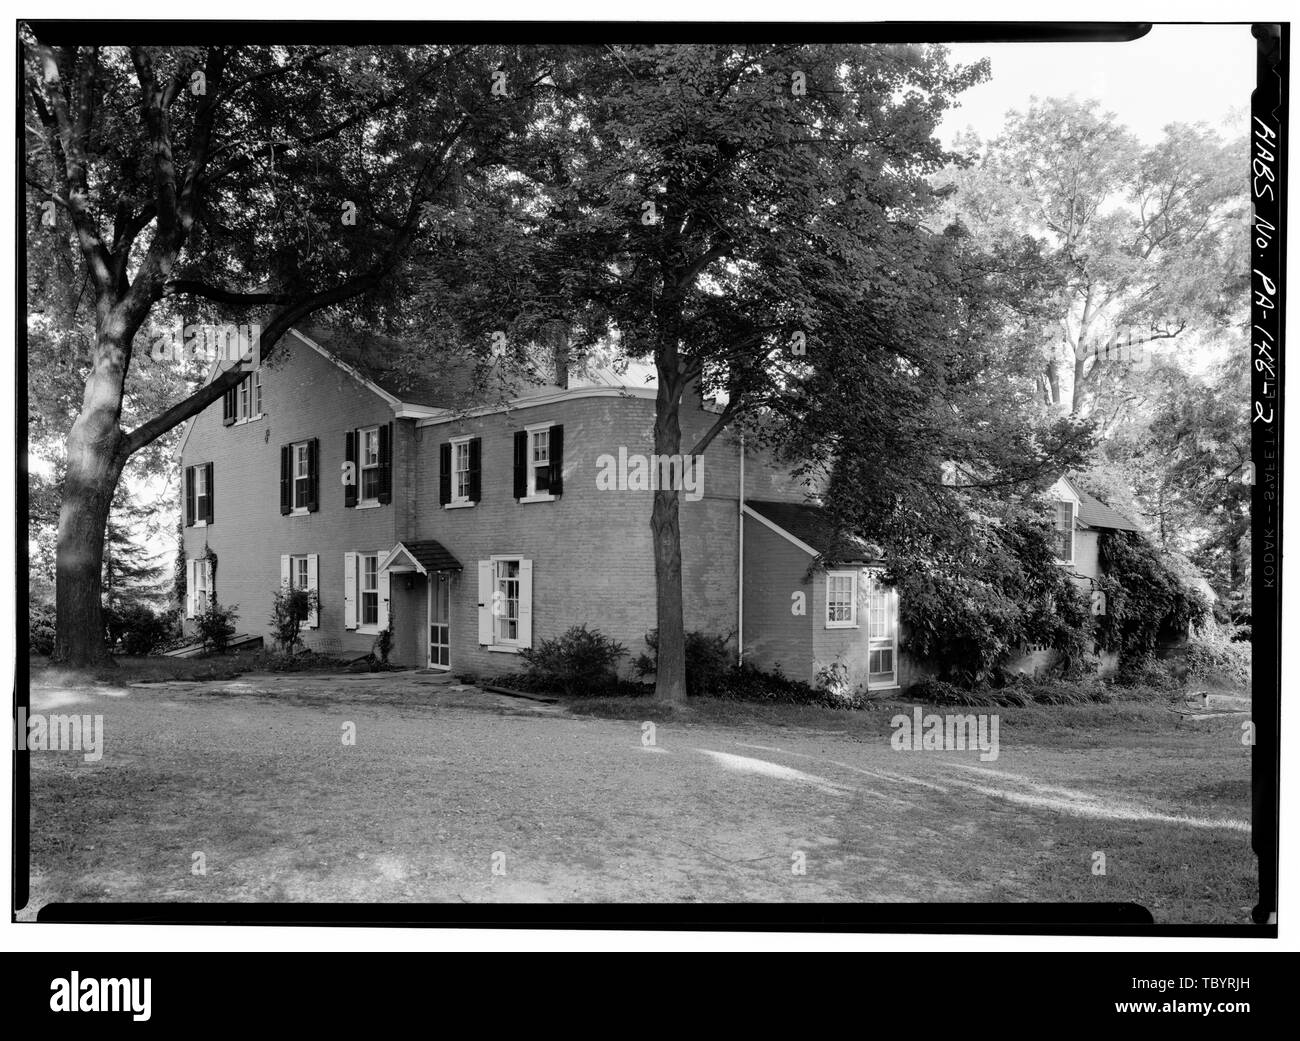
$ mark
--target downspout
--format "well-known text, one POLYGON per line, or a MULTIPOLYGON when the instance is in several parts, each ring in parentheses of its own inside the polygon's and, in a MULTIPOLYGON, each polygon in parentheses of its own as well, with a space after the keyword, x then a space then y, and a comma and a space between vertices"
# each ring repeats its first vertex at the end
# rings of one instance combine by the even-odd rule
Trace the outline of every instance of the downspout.
POLYGON ((744 564, 744 496, 745 450, 744 433, 740 437, 739 453, 738 514, 738 594, 737 609, 738 665, 743 663, 743 649, 744 615, 743 606, 744 584, 743 572, 744 564))

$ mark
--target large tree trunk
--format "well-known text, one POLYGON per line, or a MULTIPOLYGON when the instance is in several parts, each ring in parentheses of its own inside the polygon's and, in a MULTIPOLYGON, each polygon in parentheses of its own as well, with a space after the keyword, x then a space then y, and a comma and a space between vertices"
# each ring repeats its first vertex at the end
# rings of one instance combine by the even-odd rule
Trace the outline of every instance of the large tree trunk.
POLYGON ((119 451, 122 435, 119 424, 126 353, 119 344, 101 339, 96 346, 94 367, 87 383, 82 409, 68 436, 67 467, 58 527, 56 558, 56 634, 53 659, 79 668, 108 661, 102 605, 102 570, 106 528, 110 507, 124 463, 119 451))
MULTIPOLYGON (((681 544, 680 536, 679 493, 676 488, 659 488, 654 493, 651 523, 654 551, 658 642, 655 697, 662 702, 684 703, 686 699, 681 544)), ((660 370, 654 433, 654 452, 660 457, 677 455, 680 451, 681 436, 679 411, 681 392, 679 382, 660 370)))
POLYGON ((1077 416, 1082 412, 1086 396, 1086 358, 1080 358, 1076 356, 1074 360, 1071 411, 1071 416, 1077 416))

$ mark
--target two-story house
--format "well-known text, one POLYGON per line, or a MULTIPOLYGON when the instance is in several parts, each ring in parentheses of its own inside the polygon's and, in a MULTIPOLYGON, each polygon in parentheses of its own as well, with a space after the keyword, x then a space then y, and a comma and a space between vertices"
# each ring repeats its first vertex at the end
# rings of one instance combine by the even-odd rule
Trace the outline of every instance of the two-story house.
MULTIPOLYGON (((564 384, 520 387, 503 401, 469 407, 463 375, 439 373, 417 382, 386 371, 376 351, 368 357, 324 334, 293 331, 277 349, 276 358, 188 424, 182 439, 188 619, 212 596, 238 608, 240 631, 269 633, 274 593, 284 583, 314 589, 320 604, 303 632, 307 647, 341 656, 365 655, 383 630, 392 630, 393 662, 488 676, 520 668, 519 651, 584 622, 625 644, 631 657, 645 650, 644 635, 655 627, 655 581, 650 519, 655 480, 679 480, 685 628, 735 636, 738 656, 810 681, 820 665, 844 659, 852 682, 886 690, 897 685, 898 598, 875 578, 877 558, 866 546, 827 567, 809 567, 828 551, 817 510, 801 484, 766 454, 745 449, 739 436, 721 435, 693 467, 664 468, 653 456, 655 386, 600 371, 595 378, 564 379, 564 384)), ((683 445, 689 447, 717 418, 711 404, 689 395, 682 410, 683 445)))

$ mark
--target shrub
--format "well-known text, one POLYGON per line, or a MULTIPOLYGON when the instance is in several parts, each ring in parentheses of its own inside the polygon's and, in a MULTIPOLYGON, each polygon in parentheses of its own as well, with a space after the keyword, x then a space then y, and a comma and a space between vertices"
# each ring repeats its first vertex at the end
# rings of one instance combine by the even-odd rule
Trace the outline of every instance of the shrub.
MULTIPOLYGON (((711 693, 728 674, 734 665, 734 652, 729 645, 733 635, 714 635, 693 631, 685 634, 685 678, 688 697, 711 693)), ((657 673, 658 630, 651 630, 644 638, 653 655, 640 654, 633 662, 633 669, 638 677, 644 679, 657 673)))
POLYGON ((195 628, 205 651, 209 653, 223 653, 236 631, 235 620, 238 616, 238 605, 222 608, 214 595, 195 614, 195 628))
POLYGON ((317 610, 319 602, 317 591, 286 585, 282 585, 275 590, 271 622, 273 639, 282 650, 289 654, 301 641, 301 628, 313 611, 317 610))
POLYGON ((29 605, 29 631, 30 651, 45 656, 53 654, 56 632, 56 612, 55 605, 51 603, 29 605))
POLYGON ((778 669, 768 672, 747 662, 731 666, 708 693, 719 699, 772 704, 809 705, 837 708, 863 708, 867 700, 856 694, 842 695, 818 688, 807 683, 786 676, 778 669))
POLYGON ((525 661, 529 678, 532 682, 546 683, 568 695, 602 693, 615 679, 616 664, 626 653, 625 647, 596 630, 589 630, 585 625, 572 627, 559 637, 542 641, 534 648, 521 650, 520 656, 525 661))
POLYGON ((133 656, 145 656, 153 653, 168 642, 174 634, 174 624, 171 616, 156 612, 145 604, 134 602, 119 605, 106 609, 105 616, 109 646, 118 653, 133 656))
POLYGON ((1195 681, 1222 680, 1240 687, 1249 687, 1252 673, 1252 645, 1241 638, 1241 630, 1248 627, 1221 624, 1211 618, 1195 629, 1187 644, 1185 660, 1188 678, 1195 681))
POLYGON ((1211 617, 1209 605, 1201 594, 1184 583, 1151 543, 1137 532, 1103 531, 1099 541, 1099 557, 1105 571, 1097 586, 1106 596, 1106 613, 1098 618, 1098 637, 1102 647, 1120 653, 1121 671, 1130 676, 1149 668, 1149 660, 1160 641, 1181 638, 1193 624, 1201 624, 1211 617))
POLYGON ((389 657, 392 651, 394 643, 394 634, 391 625, 377 634, 372 646, 372 658, 376 658, 381 665, 387 666, 389 657))
POLYGON ((940 680, 974 688, 1005 679, 1005 668, 1027 643, 1051 647, 1058 652, 1057 670, 1066 675, 1077 675, 1088 667, 1092 645, 1092 622, 1088 602, 1054 558, 1050 531, 1039 518, 1021 517, 1002 525, 989 525, 966 557, 928 560, 912 555, 889 576, 898 587, 904 650, 937 666, 940 680))

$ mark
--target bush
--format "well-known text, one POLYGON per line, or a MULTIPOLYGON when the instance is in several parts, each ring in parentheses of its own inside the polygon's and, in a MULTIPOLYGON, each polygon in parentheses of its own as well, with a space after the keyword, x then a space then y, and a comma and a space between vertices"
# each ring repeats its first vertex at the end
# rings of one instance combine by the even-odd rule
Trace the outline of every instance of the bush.
POLYGON ((779 669, 769 672, 748 663, 731 666, 708 693, 719 699, 769 704, 809 705, 836 708, 861 708, 866 706, 867 700, 856 693, 846 696, 785 676, 779 669))
POLYGON ((117 653, 132 656, 144 656, 154 653, 174 636, 174 624, 171 616, 156 612, 144 603, 125 603, 106 609, 105 616, 109 647, 117 653))
MULTIPOLYGON (((735 654, 730 644, 733 635, 714 635, 693 631, 685 634, 685 678, 688 697, 711 694, 733 668, 735 654)), ((640 654, 633 662, 633 668, 637 676, 643 679, 654 676, 657 672, 658 630, 651 630, 644 638, 653 655, 640 654)))
POLYGON ((1192 625, 1203 625, 1212 617, 1208 603, 1202 594, 1186 585, 1152 545, 1138 533, 1122 531, 1104 531, 1099 540, 1099 557, 1105 571, 1097 586, 1106 595, 1106 613, 1098 618, 1098 637, 1102 647, 1119 653, 1122 671, 1127 676, 1136 675, 1151 667, 1149 660, 1161 641, 1181 639, 1192 625))
POLYGON ((387 666, 389 657, 392 651, 394 643, 394 635, 391 625, 377 634, 372 646, 371 657, 383 666, 387 666))
POLYGON ((284 652, 289 653, 301 642, 301 628, 313 611, 318 609, 318 595, 316 591, 286 585, 282 585, 275 590, 271 622, 273 639, 284 652))
POLYGON ((223 653, 237 630, 234 623, 238 615, 237 605, 225 608, 221 607, 214 594, 195 614, 195 628, 205 651, 209 653, 223 653))
POLYGON ((56 632, 56 612, 55 605, 51 603, 29 605, 29 633, 30 651, 45 656, 53 654, 56 632))
POLYGON ((1043 645, 1058 651, 1057 670, 1065 675, 1077 675, 1088 667, 1092 645, 1092 622, 1088 602, 1054 558, 1050 531, 1039 518, 1022 517, 987 529, 967 558, 926 560, 902 556, 908 563, 898 566, 890 576, 898 589, 904 651, 935 664, 943 681, 975 688, 1007 679, 1004 669, 1025 645, 1043 645))
POLYGON ((1185 660, 1188 679, 1199 682, 1221 680, 1243 688, 1250 687, 1252 671, 1252 645, 1243 640, 1241 630, 1249 627, 1226 625, 1210 619, 1195 629, 1187 644, 1185 660))
POLYGON ((614 682, 617 663, 626 653, 625 647, 596 630, 588 630, 585 625, 572 627, 559 637, 541 641, 537 647, 520 651, 520 656, 526 662, 529 681, 548 684, 568 695, 603 693, 614 682))
POLYGON ((907 693, 909 699, 936 705, 968 707, 1023 707, 1033 705, 1077 705, 1110 702, 1113 698, 1109 689, 1094 677, 1075 679, 1058 678, 1032 679, 1021 676, 1001 687, 987 686, 965 687, 932 677, 921 679, 910 687, 907 693))

